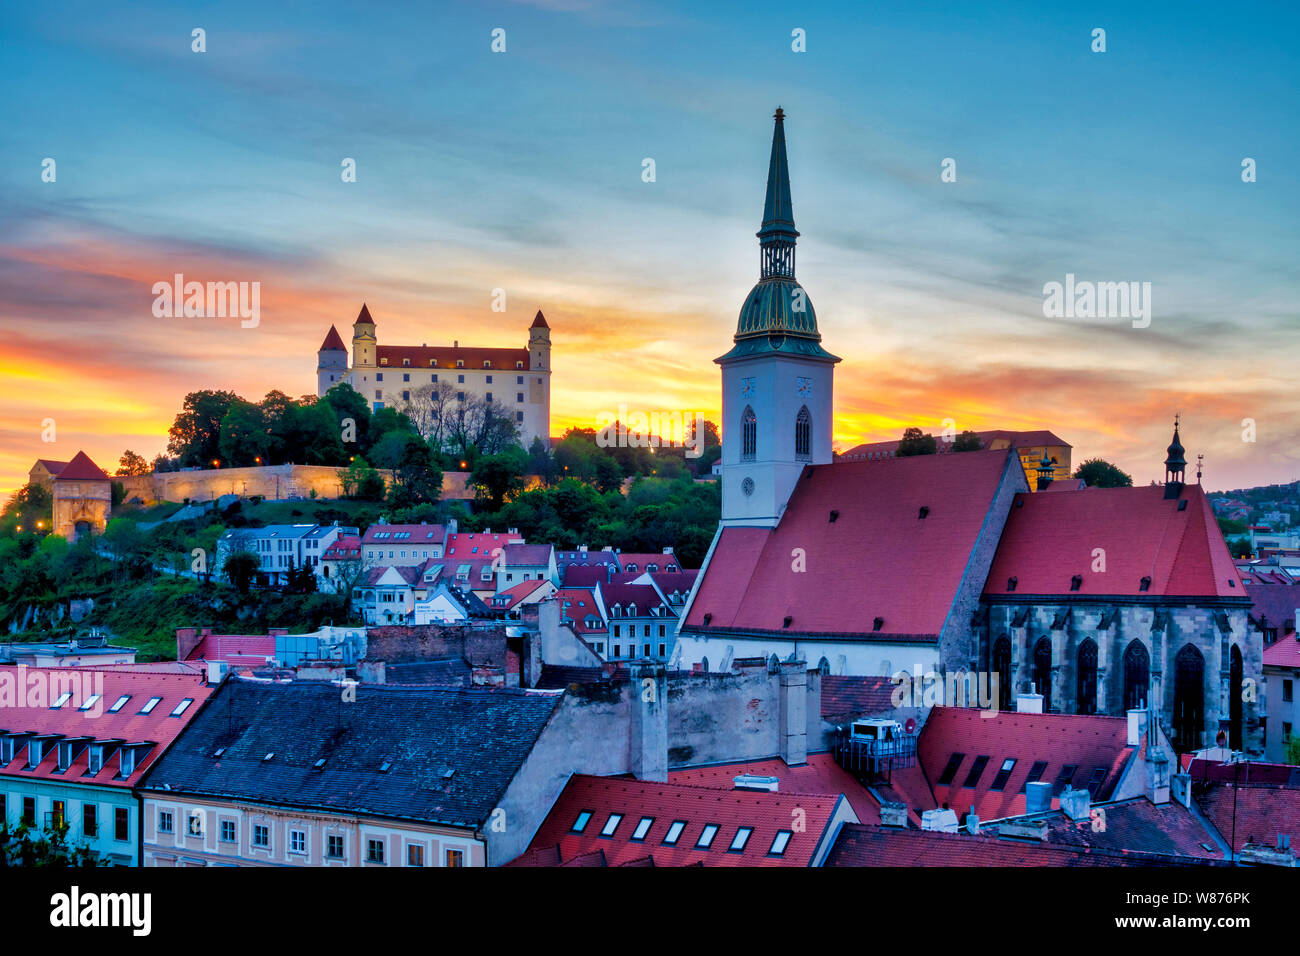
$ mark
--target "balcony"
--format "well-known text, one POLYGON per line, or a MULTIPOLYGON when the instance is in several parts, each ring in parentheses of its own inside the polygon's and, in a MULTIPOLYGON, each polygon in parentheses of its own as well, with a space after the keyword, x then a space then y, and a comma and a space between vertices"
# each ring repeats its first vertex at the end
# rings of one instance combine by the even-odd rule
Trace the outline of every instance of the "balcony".
POLYGON ((906 768, 916 765, 917 736, 913 734, 899 734, 888 740, 864 741, 851 739, 847 726, 836 731, 833 741, 832 752, 837 763, 864 783, 889 781, 893 770, 906 768))

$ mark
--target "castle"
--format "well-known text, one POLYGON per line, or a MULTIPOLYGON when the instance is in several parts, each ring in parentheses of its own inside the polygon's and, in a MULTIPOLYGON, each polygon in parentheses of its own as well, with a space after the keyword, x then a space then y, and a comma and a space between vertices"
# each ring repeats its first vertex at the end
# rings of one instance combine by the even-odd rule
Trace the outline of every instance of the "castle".
POLYGON ((550 410, 550 328, 540 309, 530 325, 527 349, 463 347, 455 340, 451 346, 379 345, 375 322, 364 302, 353 326, 351 368, 348 362, 348 351, 336 327, 332 326, 318 352, 318 395, 323 396, 332 386, 345 381, 364 397, 374 412, 389 406, 401 410, 419 397, 421 388, 451 386, 443 392, 449 396, 452 388, 459 403, 472 396, 490 403, 516 423, 521 443, 526 450, 537 437, 549 444, 550 410))
POLYGON ((1079 481, 1057 480, 1065 445, 1046 431, 1028 443, 1044 446, 1032 494, 1028 467, 1014 441, 981 441, 979 449, 905 457, 866 445, 836 461, 831 448, 833 374, 840 359, 824 349, 811 301, 795 277, 795 238, 782 110, 776 111, 760 244, 760 277, 741 308, 731 348, 720 358, 722 393, 721 521, 679 625, 671 667, 725 673, 741 660, 806 661, 828 674, 861 675, 969 674, 997 678, 1000 709, 1119 715, 1151 705, 1180 752, 1211 745, 1221 730, 1233 749, 1262 750, 1267 710, 1262 694, 1262 636, 1250 617, 1251 603, 1200 485, 1185 483, 1186 458, 1177 423, 1167 453, 1163 486, 1082 489, 1079 481))

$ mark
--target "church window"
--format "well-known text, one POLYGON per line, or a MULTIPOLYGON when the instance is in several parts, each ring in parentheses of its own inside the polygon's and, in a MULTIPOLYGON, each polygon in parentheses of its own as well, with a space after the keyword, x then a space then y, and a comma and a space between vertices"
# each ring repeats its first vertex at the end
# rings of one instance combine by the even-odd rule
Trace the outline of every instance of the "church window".
POLYGON ((747 405, 742 415, 742 460, 753 460, 756 455, 756 439, 757 423, 753 408, 747 405))
POLYGON ((1043 712, 1048 713, 1051 708, 1051 684, 1052 652, 1051 641, 1044 636, 1036 644, 1033 657, 1034 663, 1034 678, 1035 692, 1043 697, 1043 712))
POLYGON ((802 406, 797 416, 795 426, 795 456, 801 460, 809 460, 811 444, 811 416, 806 406, 802 406))

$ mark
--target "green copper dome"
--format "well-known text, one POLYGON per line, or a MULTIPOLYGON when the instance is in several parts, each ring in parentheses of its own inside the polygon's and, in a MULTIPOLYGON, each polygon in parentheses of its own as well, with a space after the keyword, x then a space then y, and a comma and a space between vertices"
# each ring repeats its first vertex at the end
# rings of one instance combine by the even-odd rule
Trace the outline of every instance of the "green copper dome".
POLYGON ((732 350, 717 360, 775 352, 801 355, 835 361, 840 360, 821 348, 815 311, 807 294, 795 278, 795 250, 798 233, 794 225, 783 122, 785 113, 779 107, 776 112, 763 220, 759 233, 761 258, 760 280, 750 292, 740 311, 732 350))

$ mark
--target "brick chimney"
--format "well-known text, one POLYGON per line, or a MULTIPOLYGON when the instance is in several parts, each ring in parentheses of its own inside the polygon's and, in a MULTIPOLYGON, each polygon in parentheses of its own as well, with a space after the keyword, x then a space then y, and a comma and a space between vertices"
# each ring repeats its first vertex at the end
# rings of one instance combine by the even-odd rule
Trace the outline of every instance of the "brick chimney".
POLYGON ((661 782, 667 782, 668 760, 667 683, 665 666, 661 663, 634 663, 629 666, 631 705, 629 752, 630 769, 637 779, 661 782))

